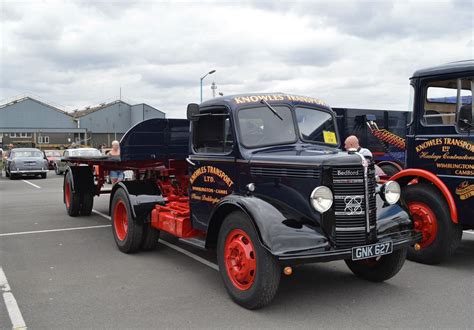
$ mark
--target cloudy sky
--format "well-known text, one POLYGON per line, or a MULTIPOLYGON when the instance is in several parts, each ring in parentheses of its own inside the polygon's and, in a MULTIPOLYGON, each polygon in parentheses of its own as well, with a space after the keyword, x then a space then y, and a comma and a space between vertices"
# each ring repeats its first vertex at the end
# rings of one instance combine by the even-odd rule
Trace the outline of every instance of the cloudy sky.
POLYGON ((474 0, 428 1, 256 1, 74 1, 18 1, 0 0, 0 99, 5 100, 24 94, 40 98, 69 111, 87 106, 118 99, 121 87, 122 99, 134 103, 145 102, 168 113, 168 117, 184 117, 187 103, 199 101, 199 82, 202 75, 213 69, 218 71, 204 80, 204 99, 212 97, 210 85, 215 80, 219 92, 226 94, 278 91, 321 98, 333 106, 393 109, 406 109, 408 101, 408 78, 416 69, 447 62, 474 58, 474 0))

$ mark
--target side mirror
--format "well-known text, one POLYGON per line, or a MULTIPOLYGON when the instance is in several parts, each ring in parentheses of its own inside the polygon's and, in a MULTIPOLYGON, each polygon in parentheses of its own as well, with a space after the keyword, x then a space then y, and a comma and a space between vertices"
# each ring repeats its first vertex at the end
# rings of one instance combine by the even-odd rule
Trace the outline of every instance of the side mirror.
POLYGON ((191 121, 197 121, 199 118, 199 105, 195 103, 189 103, 187 107, 187 119, 191 121))

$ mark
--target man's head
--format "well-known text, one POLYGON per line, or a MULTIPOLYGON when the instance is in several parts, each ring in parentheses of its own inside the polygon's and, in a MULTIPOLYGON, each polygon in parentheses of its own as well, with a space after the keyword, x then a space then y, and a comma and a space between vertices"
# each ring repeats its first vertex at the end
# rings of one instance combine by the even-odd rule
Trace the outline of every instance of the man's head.
POLYGON ((119 142, 117 140, 113 140, 115 141, 112 141, 112 149, 114 150, 118 150, 120 145, 119 146, 119 142))
POLYGON ((348 150, 352 148, 355 149, 359 149, 360 145, 359 146, 359 141, 357 137, 353 135, 351 135, 347 137, 345 141, 345 149, 348 150))

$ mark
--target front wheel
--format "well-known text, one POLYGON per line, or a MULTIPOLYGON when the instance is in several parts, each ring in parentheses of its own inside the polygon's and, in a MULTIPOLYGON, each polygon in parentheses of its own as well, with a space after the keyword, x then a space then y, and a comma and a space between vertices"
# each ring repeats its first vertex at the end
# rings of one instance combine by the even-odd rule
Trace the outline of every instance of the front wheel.
POLYGON ((224 283, 227 290, 232 299, 238 304, 249 309, 258 309, 270 303, 276 294, 279 286, 280 278, 280 267, 275 257, 260 244, 255 228, 250 219, 244 214, 240 212, 233 212, 226 217, 219 231, 217 248, 219 269, 224 283))
POLYGON ((382 282, 391 278, 397 274, 401 269, 406 259, 407 249, 403 248, 395 251, 391 254, 378 257, 355 261, 348 259, 345 261, 350 270, 357 276, 366 280, 374 282, 382 282))
POLYGON ((422 234, 421 248, 418 252, 413 248, 409 248, 408 253, 408 259, 418 262, 428 264, 437 264, 445 260, 455 251, 461 240, 462 234, 462 230, 461 226, 452 222, 448 206, 445 201, 443 196, 430 184, 421 183, 405 186, 402 192, 403 197, 408 207, 414 223, 414 229, 422 234))

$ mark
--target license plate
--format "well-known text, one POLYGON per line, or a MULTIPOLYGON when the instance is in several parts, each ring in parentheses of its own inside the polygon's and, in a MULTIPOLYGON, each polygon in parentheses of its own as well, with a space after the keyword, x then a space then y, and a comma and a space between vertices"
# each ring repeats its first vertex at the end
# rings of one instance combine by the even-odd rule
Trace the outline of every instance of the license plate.
POLYGON ((359 260, 371 258, 384 255, 389 254, 393 252, 393 245, 392 241, 388 241, 388 242, 372 244, 372 245, 361 246, 352 248, 352 260, 359 260))

